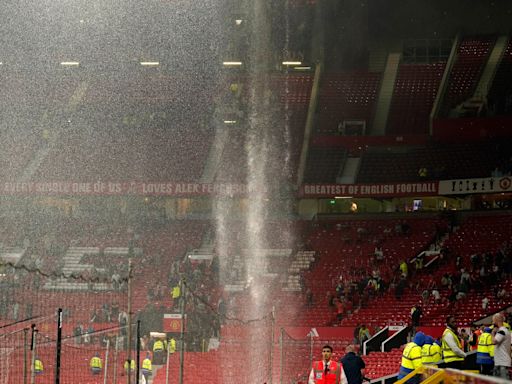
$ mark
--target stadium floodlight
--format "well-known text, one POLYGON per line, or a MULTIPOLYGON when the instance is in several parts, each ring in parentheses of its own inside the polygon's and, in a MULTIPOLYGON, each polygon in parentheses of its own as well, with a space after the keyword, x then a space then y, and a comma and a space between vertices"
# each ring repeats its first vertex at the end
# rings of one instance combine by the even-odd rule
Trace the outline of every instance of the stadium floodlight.
POLYGON ((60 63, 60 65, 65 66, 79 66, 80 63, 77 61, 64 61, 60 63))
POLYGON ((235 22, 237 26, 241 25, 243 21, 242 19, 236 19, 235 22))
POLYGON ((240 61, 224 61, 223 64, 225 66, 241 66, 242 64, 242 62, 240 61))
POLYGON ((160 63, 157 61, 143 61, 139 63, 141 64, 139 65, 146 66, 158 66, 160 63))
POLYGON ((224 123, 227 124, 235 124, 238 122, 235 120, 224 120, 224 123))
POLYGON ((311 67, 309 66, 297 66, 293 68, 296 70, 311 70, 311 67))
POLYGON ((291 66, 299 66, 303 63, 300 61, 284 61, 283 60, 282 65, 291 66))

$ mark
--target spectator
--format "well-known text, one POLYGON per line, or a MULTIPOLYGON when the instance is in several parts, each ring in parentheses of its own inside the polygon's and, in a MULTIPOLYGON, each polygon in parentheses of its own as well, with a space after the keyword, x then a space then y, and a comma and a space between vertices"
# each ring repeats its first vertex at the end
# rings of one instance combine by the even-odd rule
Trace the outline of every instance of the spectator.
POLYGON ((408 273, 408 268, 407 264, 403 259, 400 263, 399 268, 401 272, 401 274, 405 277, 407 277, 408 273))
POLYGON ((489 303, 489 299, 486 297, 485 296, 482 300, 482 310, 487 310, 489 303))
POLYGON ((354 346, 348 345, 346 348, 346 354, 340 361, 342 364, 348 384, 361 384, 364 376, 363 371, 365 367, 365 364, 362 358, 356 355, 354 351, 354 346))
POLYGON ((374 257, 376 261, 380 261, 384 260, 384 255, 382 249, 382 247, 378 246, 380 247, 375 247, 374 252, 374 257))
POLYGON ((460 332, 460 337, 464 353, 465 352, 469 352, 469 336, 465 329, 463 327, 460 332))
POLYGON ((359 345, 359 334, 361 327, 358 323, 354 329, 353 337, 354 335, 353 344, 355 345, 359 345))
POLYGON ((369 329, 363 324, 360 329, 359 332, 360 351, 363 351, 364 342, 370 339, 371 336, 370 333, 369 329))
POLYGON ((437 288, 434 288, 431 293, 435 303, 439 303, 441 301, 441 297, 439 291, 438 292, 437 288))
POLYGON ((501 314, 495 314, 493 317, 493 321, 494 327, 492 331, 492 341, 494 345, 494 376, 509 380, 509 370, 511 366, 511 357, 510 353, 511 339, 511 335, 509 329, 504 326, 504 316, 501 314))
POLYGON ((411 310, 411 319, 413 328, 413 332, 414 332, 414 328, 420 325, 420 319, 422 315, 422 311, 421 306, 422 305, 418 304, 414 306, 413 306, 411 310))

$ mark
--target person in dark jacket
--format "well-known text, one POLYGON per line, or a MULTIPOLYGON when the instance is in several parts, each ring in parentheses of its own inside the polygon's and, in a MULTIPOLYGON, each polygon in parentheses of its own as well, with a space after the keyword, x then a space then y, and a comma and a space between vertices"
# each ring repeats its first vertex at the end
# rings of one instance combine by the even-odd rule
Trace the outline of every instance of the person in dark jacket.
POLYGON ((348 384, 362 384, 364 375, 362 371, 365 367, 365 364, 362 358, 356 354, 352 345, 348 345, 345 350, 346 354, 340 361, 343 367, 348 384))

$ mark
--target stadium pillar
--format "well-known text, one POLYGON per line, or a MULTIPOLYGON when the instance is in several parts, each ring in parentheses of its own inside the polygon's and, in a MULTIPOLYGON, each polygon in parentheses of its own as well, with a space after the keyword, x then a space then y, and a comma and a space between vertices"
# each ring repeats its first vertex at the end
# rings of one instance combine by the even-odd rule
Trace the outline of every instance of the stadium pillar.
POLYGON ((106 352, 105 356, 104 375, 104 384, 107 384, 108 370, 109 353, 110 345, 110 339, 107 339, 106 352))
POLYGON ((27 372, 28 374, 27 365, 27 356, 28 352, 27 347, 27 340, 28 328, 24 328, 24 341, 23 346, 24 344, 23 365, 23 384, 27 384, 27 372))
MULTIPOLYGON (((129 262, 128 269, 128 278, 127 282, 128 286, 127 285, 128 296, 127 301, 128 299, 127 308, 128 315, 127 326, 127 359, 128 363, 127 376, 127 384, 131 384, 131 340, 132 336, 131 327, 132 323, 131 322, 131 314, 132 310, 131 299, 132 294, 131 291, 132 287, 131 286, 132 280, 131 282, 132 270, 132 260, 130 257, 129 262)), ((136 363, 138 368, 139 361, 137 361, 136 363)))
POLYGON ((136 362, 137 360, 136 369, 136 384, 139 384, 140 367, 138 363, 140 360, 140 320, 137 320, 136 335, 136 362))
POLYGON ((312 330, 309 335, 310 335, 310 365, 312 368, 313 362, 313 349, 314 345, 313 332, 312 330))
MULTIPOLYGON (((166 377, 165 384, 169 384, 169 367, 170 349, 170 343, 168 340, 167 351, 166 369, 166 377)), ((183 322, 183 319, 182 320, 183 322)))
POLYGON ((59 384, 60 382, 60 373, 61 355, 62 333, 62 310, 60 307, 57 311, 57 330, 56 351, 55 374, 55 384, 59 384))
POLYGON ((184 355, 185 349, 184 330, 185 314, 186 302, 186 293, 185 291, 186 285, 182 277, 181 283, 180 281, 181 287, 181 292, 180 290, 182 296, 181 301, 181 317, 180 342, 181 346, 180 353, 180 359, 179 380, 179 384, 183 384, 184 376, 183 378, 184 364, 184 355))
POLYGON ((32 356, 31 357, 31 384, 35 384, 35 370, 36 350, 36 345, 37 329, 35 328, 35 324, 32 324, 31 347, 32 356))
POLYGON ((269 383, 272 384, 273 382, 273 368, 274 348, 274 342, 275 322, 275 308, 273 305, 271 313, 271 328, 270 349, 270 356, 269 379, 269 383))
POLYGON ((117 384, 117 377, 118 355, 118 351, 119 339, 117 334, 115 340, 114 358, 114 362, 113 366, 114 366, 113 380, 113 384, 117 384))
POLYGON ((283 384, 283 375, 284 355, 284 328, 281 328, 280 333, 280 381, 279 379, 280 384, 283 384))

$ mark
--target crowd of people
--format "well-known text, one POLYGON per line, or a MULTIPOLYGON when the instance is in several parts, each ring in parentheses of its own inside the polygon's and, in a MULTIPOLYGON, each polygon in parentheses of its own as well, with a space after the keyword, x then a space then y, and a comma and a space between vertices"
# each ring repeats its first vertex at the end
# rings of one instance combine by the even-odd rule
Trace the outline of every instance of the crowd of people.
POLYGON ((410 384, 420 383, 420 376, 417 370, 423 366, 434 365, 444 368, 464 369, 466 367, 465 360, 472 351, 476 351, 476 363, 481 374, 486 375, 491 375, 505 379, 509 379, 509 371, 512 365, 511 356, 511 339, 510 326, 503 313, 497 313, 492 318, 492 324, 477 327, 473 327, 470 334, 463 328, 457 328, 455 316, 449 316, 446 321, 446 327, 441 337, 437 339, 427 335, 420 331, 415 333, 413 340, 406 345, 403 351, 401 363, 397 379, 407 378, 406 382, 410 384), (418 373, 414 376, 412 372, 418 373))

